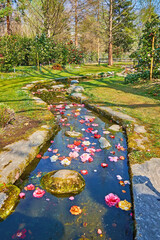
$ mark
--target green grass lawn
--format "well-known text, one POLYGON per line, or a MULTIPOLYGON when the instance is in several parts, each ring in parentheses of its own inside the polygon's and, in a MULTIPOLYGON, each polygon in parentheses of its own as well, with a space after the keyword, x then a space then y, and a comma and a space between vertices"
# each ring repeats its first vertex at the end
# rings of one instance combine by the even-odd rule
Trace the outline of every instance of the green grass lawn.
POLYGON ((103 105, 108 106, 114 109, 130 115, 138 120, 139 124, 146 126, 148 132, 147 137, 151 140, 147 147, 148 147, 149 151, 144 153, 142 153, 141 157, 147 159, 151 157, 156 157, 160 156, 160 143, 159 139, 160 133, 160 82, 139 84, 139 85, 124 84, 124 78, 116 76, 104 79, 99 79, 89 80, 80 84, 85 88, 85 94, 90 97, 91 101, 100 104, 98 105, 103 105))
MULTIPOLYGON (((160 144, 159 142, 160 126, 160 93, 159 82, 155 83, 147 83, 136 85, 125 85, 123 77, 114 76, 116 77, 93 79, 88 79, 80 84, 85 88, 85 94, 89 96, 91 101, 111 107, 116 110, 126 113, 135 118, 142 124, 146 126, 148 130, 148 137, 151 139, 152 145, 147 147, 151 150, 141 157, 149 158, 152 156, 158 156, 160 144)), ((68 65, 64 71, 53 70, 51 66, 45 66, 41 67, 41 71, 39 72, 33 67, 17 67, 16 72, 4 73, 0 73, 0 104, 3 104, 11 108, 15 111, 16 116, 24 116, 29 119, 41 120, 41 124, 46 122, 46 117, 44 120, 44 115, 47 114, 47 110, 42 110, 42 106, 37 107, 34 102, 30 97, 29 94, 21 90, 22 87, 27 84, 37 80, 44 80, 49 81, 55 78, 62 77, 66 77, 78 75, 95 74, 101 72, 113 71, 118 72, 122 71, 121 64, 110 67, 104 64, 100 66, 93 64, 89 65, 84 65, 79 67, 69 66, 68 65)))

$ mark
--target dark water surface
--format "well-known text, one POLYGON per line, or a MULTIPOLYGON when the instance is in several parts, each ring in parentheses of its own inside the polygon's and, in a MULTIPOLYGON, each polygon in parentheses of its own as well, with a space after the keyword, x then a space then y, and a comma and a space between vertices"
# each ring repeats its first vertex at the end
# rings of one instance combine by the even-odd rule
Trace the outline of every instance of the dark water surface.
MULTIPOLYGON (((81 106, 74 106, 64 112, 68 119, 65 123, 69 123, 73 126, 73 130, 82 132, 84 138, 87 137, 86 141, 90 141, 91 145, 89 147, 94 146, 96 150, 100 148, 99 141, 93 137, 93 134, 81 130, 84 128, 93 127, 102 136, 107 138, 113 147, 95 153, 93 157, 93 162, 82 163, 79 156, 77 160, 72 159, 70 166, 62 166, 59 159, 55 162, 51 162, 50 157, 56 154, 52 152, 46 151, 43 156, 50 156, 47 159, 41 159, 36 167, 24 181, 21 186, 22 190, 26 195, 25 199, 21 199, 14 213, 4 221, 0 223, 0 240, 18 239, 51 240, 76 240, 80 239, 124 240, 133 240, 133 223, 131 211, 124 211, 119 208, 113 207, 109 207, 105 202, 105 196, 110 193, 115 193, 121 200, 125 199, 131 203, 130 185, 121 186, 116 175, 122 176, 123 180, 129 180, 127 160, 127 151, 126 136, 122 131, 115 133, 115 140, 109 137, 110 134, 103 134, 104 129, 106 130, 113 123, 104 121, 88 110, 81 106), (66 168, 76 170, 80 173, 80 170, 88 170, 88 174, 83 176, 86 182, 86 186, 84 190, 72 201, 68 198, 58 198, 46 192, 44 196, 38 199, 33 197, 33 191, 26 191, 22 188, 32 183, 37 187, 42 188, 40 184, 40 175, 55 170, 66 168), (96 117, 93 123, 98 123, 97 127, 80 124, 79 120, 85 115, 91 115, 96 117), (115 151, 115 156, 124 156, 126 160, 115 162, 110 162, 107 156, 113 156, 110 151, 115 151), (70 207, 76 205, 82 209, 82 213, 77 216, 70 214, 70 207), (73 111, 80 107, 81 108, 79 117, 75 117, 73 111), (125 149, 125 151, 118 151, 115 145, 118 145, 119 142, 125 149), (101 168, 101 162, 108 163, 108 168, 101 168), (103 231, 101 236, 96 233, 99 228, 103 231), (20 236, 18 236, 17 231, 20 231, 20 236), (127 193, 122 193, 123 189, 127 193), (69 117, 67 114, 71 114, 69 117)), ((54 142, 50 146, 51 149, 57 149, 61 157, 63 156, 67 157, 72 150, 66 146, 73 143, 75 139, 65 136, 65 131, 70 130, 70 126, 61 126, 61 129, 55 137, 54 142)), ((84 153, 83 147, 82 146, 79 155, 84 153)))

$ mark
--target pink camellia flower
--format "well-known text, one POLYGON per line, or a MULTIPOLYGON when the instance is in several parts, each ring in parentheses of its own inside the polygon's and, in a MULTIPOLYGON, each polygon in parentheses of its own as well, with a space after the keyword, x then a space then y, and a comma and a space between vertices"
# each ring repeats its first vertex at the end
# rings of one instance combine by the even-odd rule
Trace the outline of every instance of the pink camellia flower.
POLYGON ((39 188, 38 188, 33 192, 33 196, 36 198, 40 198, 44 196, 43 195, 45 194, 45 191, 39 188))
POLYGON ((74 197, 72 196, 68 198, 70 199, 69 200, 73 201, 74 199, 74 197))
POLYGON ((88 148, 87 150, 86 148, 86 152, 90 153, 94 153, 96 150, 93 148, 88 148))
POLYGON ((69 157, 73 158, 77 158, 79 155, 75 150, 74 152, 70 152, 69 155, 69 157))
POLYGON ((75 145, 73 144, 68 144, 67 147, 71 149, 74 149, 75 147, 75 145))
POLYGON ((112 193, 109 194, 105 196, 105 200, 106 204, 110 207, 115 206, 119 201, 120 203, 120 198, 116 195, 112 193))
POLYGON ((96 152, 98 152, 102 151, 102 149, 96 149, 96 152))
POLYGON ((97 134, 98 132, 98 130, 95 130, 90 133, 94 134, 97 134))
POLYGON ((85 120, 81 119, 83 120, 79 120, 79 121, 81 124, 85 123, 85 120))
POLYGON ((82 162, 85 162, 89 160, 90 156, 88 153, 83 153, 80 157, 82 162))
POLYGON ((82 149, 76 146, 75 147, 75 148, 71 150, 73 151, 78 152, 82 149))
POLYGON ((93 123, 93 124, 91 125, 95 127, 99 125, 97 123, 93 123))
POLYGON ((117 162, 118 161, 118 157, 114 156, 116 157, 112 157, 110 156, 108 157, 111 162, 117 162))
POLYGON ((19 195, 20 198, 24 199, 25 197, 25 193, 21 192, 19 195))
POLYGON ((53 150, 50 148, 48 148, 48 152, 51 152, 53 150))

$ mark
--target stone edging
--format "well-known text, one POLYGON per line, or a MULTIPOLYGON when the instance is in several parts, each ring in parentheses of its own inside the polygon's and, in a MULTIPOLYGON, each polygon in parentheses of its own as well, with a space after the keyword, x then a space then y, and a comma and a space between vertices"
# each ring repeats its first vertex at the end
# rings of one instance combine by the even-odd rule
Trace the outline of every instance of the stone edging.
POLYGON ((128 148, 129 154, 128 154, 130 173, 131 178, 132 194, 133 205, 135 225, 135 234, 134 239, 139 240, 151 240, 160 239, 160 229, 158 224, 160 217, 160 205, 158 201, 160 200, 160 188, 159 184, 160 180, 160 158, 153 158, 146 162, 142 164, 138 164, 130 165, 130 154, 136 150, 140 150, 145 148, 142 142, 148 141, 148 139, 142 135, 146 133, 144 126, 139 126, 136 122, 136 120, 127 115, 117 111, 115 111, 108 107, 100 106, 88 102, 89 99, 81 93, 74 93, 69 97, 73 100, 76 100, 80 102, 85 104, 88 108, 108 118, 121 125, 126 132, 128 140, 128 148), (134 138, 136 134, 136 139, 134 138))

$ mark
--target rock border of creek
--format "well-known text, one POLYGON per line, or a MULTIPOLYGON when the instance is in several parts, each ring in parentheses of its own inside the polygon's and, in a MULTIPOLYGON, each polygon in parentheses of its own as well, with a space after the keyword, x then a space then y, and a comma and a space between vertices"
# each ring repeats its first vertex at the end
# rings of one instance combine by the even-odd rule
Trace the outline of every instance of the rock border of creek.
POLYGON ((86 107, 94 111, 100 115, 109 119, 118 124, 122 126, 125 131, 127 136, 128 154, 128 159, 129 169, 131 180, 131 193, 133 205, 134 219, 134 240, 154 240, 160 238, 160 229, 158 224, 160 217, 160 203, 159 205, 160 197, 160 158, 152 158, 148 161, 141 164, 131 164, 131 156, 134 151, 145 150, 145 142, 150 141, 145 135, 146 131, 145 127, 138 125, 135 119, 126 114, 116 111, 109 107, 101 106, 97 104, 89 103, 89 98, 85 96, 82 92, 72 92, 69 97, 73 100, 85 104, 86 107))

